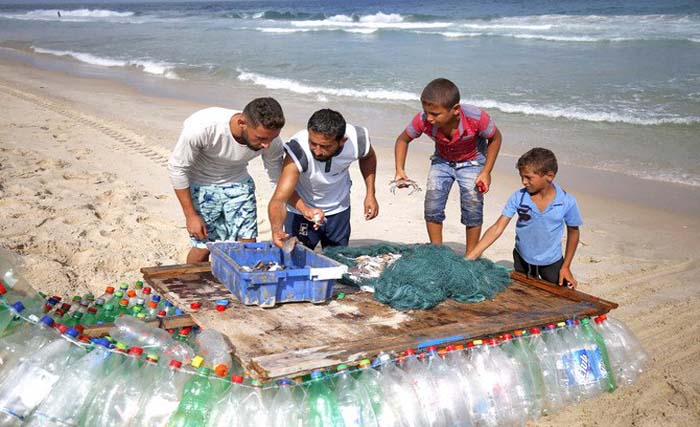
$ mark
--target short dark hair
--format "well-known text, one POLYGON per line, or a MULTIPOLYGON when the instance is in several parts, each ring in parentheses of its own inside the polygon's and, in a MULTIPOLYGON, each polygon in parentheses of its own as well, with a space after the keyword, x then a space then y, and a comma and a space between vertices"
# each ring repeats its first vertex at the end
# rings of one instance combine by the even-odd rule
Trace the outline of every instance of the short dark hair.
POLYGON ((252 127, 255 128, 261 125, 264 129, 272 129, 277 130, 282 128, 285 124, 285 120, 282 108, 278 102, 274 98, 268 97, 257 98, 249 102, 245 107, 243 111, 243 115, 250 120, 252 127))
POLYGON ((451 108, 460 102, 460 95, 459 90, 453 82, 444 78, 437 78, 426 85, 421 94, 420 102, 439 105, 446 108, 451 108))
POLYGON ((333 137, 336 141, 340 141, 345 136, 346 130, 346 122, 342 115, 338 112, 330 109, 322 109, 315 112, 310 118, 307 125, 307 129, 311 131, 323 134, 323 135, 333 137))
POLYGON ((558 169, 557 159, 551 150, 544 148, 533 148, 525 153, 518 159, 516 168, 519 170, 526 167, 531 169, 539 175, 544 175, 549 172, 557 173, 558 169))

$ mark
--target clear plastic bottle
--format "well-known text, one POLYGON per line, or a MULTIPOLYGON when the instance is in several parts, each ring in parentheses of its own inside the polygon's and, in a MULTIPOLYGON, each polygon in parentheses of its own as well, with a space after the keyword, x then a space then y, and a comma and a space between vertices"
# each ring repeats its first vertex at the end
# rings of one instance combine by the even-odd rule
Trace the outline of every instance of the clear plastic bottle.
POLYGON ((608 349, 612 371, 619 385, 630 385, 636 381, 638 377, 644 370, 649 357, 639 341, 634 334, 621 322, 604 314, 599 316, 595 320, 596 328, 603 338, 608 349))
POLYGON ((397 366, 388 354, 382 353, 377 358, 377 365, 379 366, 381 374, 381 383, 383 394, 385 398, 385 405, 390 405, 400 417, 400 425, 405 426, 423 426, 427 425, 427 421, 422 409, 420 401, 412 385, 412 381, 406 373, 397 366))
POLYGON ((427 358, 428 374, 432 376, 433 381, 436 386, 436 393, 447 425, 455 426, 470 423, 470 413, 468 407, 468 402, 461 384, 461 372, 453 370, 442 358, 448 353, 444 350, 442 356, 434 345, 426 349, 427 353, 427 358))
POLYGON ((590 341, 596 342, 595 343, 599 352, 600 353, 593 355, 598 357, 599 366, 598 368, 603 378, 601 382, 604 391, 613 392, 617 387, 611 366, 608 352, 603 337, 591 326, 589 318, 585 318, 580 321, 579 333, 585 336, 590 341))
POLYGON ((560 383, 566 383, 566 378, 559 380, 558 377, 559 373, 557 369, 557 358, 556 349, 549 347, 545 342, 542 336, 540 328, 530 328, 530 334, 527 338, 527 346, 537 358, 539 362, 539 366, 542 378, 543 390, 543 403, 542 410, 543 414, 552 414, 562 407, 568 395, 568 391, 560 387, 560 383))
POLYGON ((34 353, 26 359, 20 362, 0 385, 0 425, 5 426, 19 425, 48 395, 58 380, 61 374, 73 357, 77 355, 75 351, 78 347, 67 338, 74 338, 78 336, 78 331, 72 327, 66 331, 66 338, 55 340, 34 353))
POLYGON ((487 426, 510 425, 509 421, 513 418, 511 404, 507 390, 503 389, 500 371, 503 367, 496 364, 492 359, 488 348, 482 340, 474 340, 470 348, 471 374, 474 384, 474 405, 472 409, 474 425, 487 426))
POLYGON ((215 374, 219 377, 226 377, 232 368, 231 350, 224 337, 221 333, 213 329, 206 329, 197 335, 195 342, 198 353, 205 358, 212 368, 215 374))
POLYGON ((215 403, 212 406, 207 425, 209 427, 236 427, 241 425, 240 413, 240 406, 247 389, 242 386, 243 381, 243 377, 238 375, 233 375, 231 378, 231 383, 229 388, 219 400, 215 403))
POLYGON ((59 336, 53 328, 54 322, 50 316, 46 315, 35 325, 28 322, 24 323, 22 327, 17 328, 13 333, 4 337, 0 341, 0 380, 6 377, 12 368, 23 359, 30 356, 33 352, 42 348, 50 342, 59 338, 59 336))
POLYGON ((473 423, 472 419, 474 404, 474 394, 473 383, 471 379, 471 373, 472 368, 468 357, 463 345, 450 345, 446 347, 446 353, 444 357, 445 362, 456 383, 464 403, 464 412, 460 416, 460 424, 466 423, 468 425, 473 423))
POLYGON ((400 426, 400 417, 389 403, 384 397, 382 390, 382 381, 381 374, 376 370, 372 368, 370 359, 364 359, 360 361, 359 366, 357 381, 365 390, 367 394, 373 411, 376 417, 378 425, 383 427, 400 426))
POLYGON ((169 362, 169 367, 162 370, 161 375, 154 380, 155 387, 144 394, 138 404, 139 410, 131 425, 134 427, 146 426, 151 427, 166 427, 171 416, 177 409, 185 382, 189 378, 181 370, 181 361, 173 360, 169 362))
POLYGON ((539 373, 538 361, 531 361, 528 353, 524 351, 522 347, 516 343, 511 334, 506 333, 501 335, 501 342, 500 347, 504 354, 509 358, 514 370, 515 376, 515 382, 513 386, 514 392, 514 408, 516 408, 522 418, 531 419, 538 417, 541 411, 542 397, 541 389, 536 388, 541 385, 536 384, 530 366, 536 363, 536 368, 535 372, 539 373))
POLYGON ((369 427, 378 426, 377 420, 366 391, 351 375, 346 364, 342 364, 337 367, 338 373, 335 378, 335 390, 338 409, 345 426, 365 426, 369 427))
POLYGON ((446 415, 438 393, 436 384, 427 369, 427 366, 420 361, 413 349, 407 349, 402 362, 401 367, 407 374, 411 381, 411 385, 419 398, 423 413, 427 421, 427 425, 432 426, 444 425, 446 421, 446 415))
POLYGON ((184 387, 181 400, 176 411, 171 418, 168 424, 169 427, 202 427, 206 426, 209 408, 213 395, 213 389, 209 377, 211 370, 205 367, 200 367, 196 374, 192 375, 185 384, 184 387))
POLYGON ((271 420, 268 417, 268 411, 266 403, 262 393, 262 384, 257 380, 252 379, 250 385, 250 387, 242 398, 240 406, 241 425, 247 427, 268 427, 271 420))
POLYGON ((573 320, 570 319, 563 325, 558 324, 559 327, 557 331, 559 335, 565 343, 567 350, 564 356, 564 363, 568 377, 569 384, 577 386, 578 392, 575 396, 576 401, 593 398, 602 392, 603 388, 602 383, 608 381, 604 377, 608 374, 600 371, 601 364, 602 366, 600 352, 594 341, 580 333, 573 320))
POLYGON ((88 403, 90 396, 102 375, 105 361, 113 356, 108 350, 109 342, 104 339, 97 339, 95 343, 95 347, 87 354, 70 365, 57 381, 58 388, 52 391, 41 403, 31 415, 22 425, 26 427, 54 427, 77 426, 88 403))
POLYGON ((303 408, 305 402, 298 402, 293 391, 295 385, 294 381, 287 379, 282 379, 278 381, 278 387, 270 406, 269 411, 269 424, 274 427, 302 427, 304 418, 303 408))

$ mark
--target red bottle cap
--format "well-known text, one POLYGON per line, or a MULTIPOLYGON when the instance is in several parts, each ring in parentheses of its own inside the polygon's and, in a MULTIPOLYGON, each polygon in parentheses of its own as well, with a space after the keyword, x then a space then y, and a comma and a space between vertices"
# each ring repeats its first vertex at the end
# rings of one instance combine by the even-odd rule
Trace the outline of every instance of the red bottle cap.
POLYGON ((110 286, 108 286, 107 288, 106 286, 105 292, 111 294, 115 291, 114 287, 110 286))
POLYGON ((235 383, 239 384, 243 383, 243 377, 237 375, 233 375, 232 377, 231 375, 231 381, 235 383))
POLYGON ((540 334, 541 332, 540 328, 534 327, 530 329, 530 333, 534 335, 540 334))
POLYGON ((171 367, 180 368, 181 368, 182 364, 180 361, 176 360, 171 360, 169 364, 171 367))
POLYGON ((226 310, 226 306, 222 305, 216 305, 216 311, 221 312, 225 311, 226 310))
POLYGON ((128 354, 139 356, 143 354, 143 349, 139 347, 131 347, 133 348, 129 349, 128 354))
POLYGON ((501 335, 501 340, 506 341, 512 340, 512 335, 508 333, 506 333, 501 335))
POLYGON ((405 355, 410 356, 414 355, 416 354, 414 349, 408 349, 404 351, 405 355))
POLYGON ((142 289, 142 293, 148 295, 152 294, 151 293, 151 288, 149 287, 145 287, 142 289))
POLYGON ((191 304, 190 307, 192 310, 199 310, 197 309, 201 308, 201 303, 197 302, 195 302, 191 304))

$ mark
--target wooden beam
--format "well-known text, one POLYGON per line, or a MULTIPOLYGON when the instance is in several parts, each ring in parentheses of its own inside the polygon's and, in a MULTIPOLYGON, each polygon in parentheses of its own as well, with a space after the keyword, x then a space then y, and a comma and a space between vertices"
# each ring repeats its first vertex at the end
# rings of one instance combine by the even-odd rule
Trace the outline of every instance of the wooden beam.
MULTIPOLYGON (((169 329, 187 327, 196 326, 196 323, 190 315, 186 314, 186 315, 173 316, 164 318, 161 325, 160 319, 154 319, 145 321, 147 324, 165 329, 169 329)), ((110 330, 114 325, 114 323, 108 323, 100 325, 88 326, 84 328, 83 334, 92 337, 100 337, 108 334, 110 330)))

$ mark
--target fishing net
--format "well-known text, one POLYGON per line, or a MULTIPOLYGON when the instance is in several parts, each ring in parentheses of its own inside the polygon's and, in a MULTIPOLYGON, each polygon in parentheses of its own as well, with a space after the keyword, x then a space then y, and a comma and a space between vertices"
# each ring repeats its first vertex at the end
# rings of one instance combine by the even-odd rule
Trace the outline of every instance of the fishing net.
POLYGON ((323 253, 355 270, 368 257, 376 257, 388 254, 400 254, 399 258, 394 260, 379 273, 378 277, 346 276, 345 280, 360 286, 369 286, 374 288, 374 299, 399 310, 420 309, 429 309, 448 298, 461 302, 476 302, 490 299, 510 284, 510 275, 506 268, 484 259, 473 261, 466 260, 446 246, 425 244, 417 245, 404 245, 384 243, 367 246, 347 247, 329 247, 323 253))

